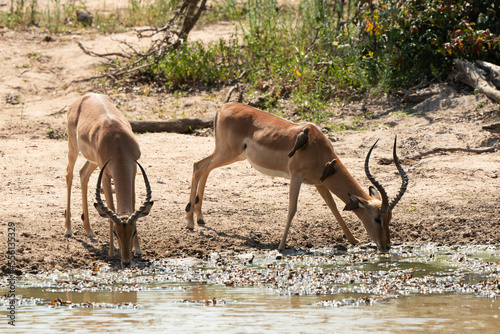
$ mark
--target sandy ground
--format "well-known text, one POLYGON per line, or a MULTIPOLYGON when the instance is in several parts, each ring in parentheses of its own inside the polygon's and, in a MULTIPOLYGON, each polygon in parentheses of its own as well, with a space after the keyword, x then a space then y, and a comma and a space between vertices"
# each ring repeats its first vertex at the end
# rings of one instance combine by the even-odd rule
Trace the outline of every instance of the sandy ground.
MULTIPOLYGON (((221 104, 228 89, 212 93, 144 95, 147 86, 127 93, 119 87, 105 87, 99 82, 73 83, 78 79, 86 78, 96 74, 100 60, 86 55, 77 47, 77 41, 102 52, 120 49, 119 40, 135 41, 133 32, 101 37, 92 33, 70 32, 54 36, 47 42, 44 34, 36 30, 15 32, 0 27, 0 66, 2 70, 0 90, 0 195, 2 202, 0 220, 0 273, 7 270, 8 222, 15 224, 17 272, 34 272, 44 269, 86 268, 102 262, 119 264, 119 257, 108 259, 108 223, 91 207, 90 221, 97 238, 91 240, 85 234, 80 220, 81 198, 78 171, 85 161, 81 156, 77 162, 73 187, 73 238, 64 237, 64 215, 66 196, 67 141, 63 138, 66 131, 66 107, 79 96, 91 91, 108 93, 129 119, 161 119, 213 115, 221 104)), ((142 151, 141 162, 147 172, 152 185, 154 205, 150 215, 139 220, 138 227, 144 261, 171 256, 201 256, 220 251, 250 252, 255 249, 276 249, 284 228, 288 203, 288 180, 268 177, 257 172, 246 161, 212 171, 207 186, 204 205, 206 226, 198 226, 192 231, 185 228, 185 207, 188 201, 192 163, 211 153, 215 142, 209 130, 197 136, 167 133, 143 134, 137 135, 142 151)), ((481 129, 483 125, 498 122, 499 107, 483 96, 473 94, 468 88, 445 85, 435 85, 426 89, 437 93, 420 104, 403 105, 397 99, 381 98, 364 103, 338 104, 331 107, 331 122, 351 125, 361 120, 357 126, 366 130, 325 131, 333 142, 336 151, 357 181, 365 187, 370 185, 363 172, 363 161, 368 149, 376 139, 381 138, 373 158, 390 157, 394 135, 398 134, 400 158, 406 158, 439 147, 482 148, 499 145, 500 138, 481 129), (371 113, 374 119, 367 121, 361 116, 371 113)), ((500 152, 477 154, 459 152, 428 155, 420 159, 403 161, 410 181, 408 190, 394 211, 391 232, 393 243, 500 244, 500 152)), ((299 208, 287 239, 287 246, 296 249, 319 247, 349 247, 341 230, 314 187, 303 185, 299 200, 299 208)), ((379 165, 373 162, 371 171, 386 187, 391 197, 398 191, 400 184, 394 165, 379 165)), ((372 244, 360 222, 352 213, 342 213, 352 231, 365 245, 372 244)), ((144 186, 137 177, 137 202, 145 199, 144 186)), ((192 33, 202 40, 212 35, 208 27, 192 33)), ((90 181, 89 198, 92 198, 97 177, 95 172, 90 181)))

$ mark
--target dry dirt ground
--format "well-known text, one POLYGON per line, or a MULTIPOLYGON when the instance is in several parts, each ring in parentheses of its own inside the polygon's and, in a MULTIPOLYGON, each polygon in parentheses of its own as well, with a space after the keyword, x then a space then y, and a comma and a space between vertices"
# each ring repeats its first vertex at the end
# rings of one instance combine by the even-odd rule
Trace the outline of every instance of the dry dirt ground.
MULTIPOLYGON (((77 40, 92 49, 104 52, 119 48, 119 40, 136 41, 133 33, 102 36, 89 32, 69 32, 52 36, 49 42, 39 30, 16 31, 0 28, 0 184, 1 212, 0 219, 0 272, 7 271, 7 252, 8 222, 15 223, 17 272, 34 272, 45 269, 84 268, 104 263, 119 264, 119 257, 108 259, 108 223, 91 207, 91 225, 96 235, 94 241, 85 235, 80 218, 81 198, 78 171, 85 161, 81 156, 77 162, 72 192, 73 238, 64 237, 64 214, 66 199, 67 140, 63 139, 66 129, 66 106, 86 92, 94 91, 109 94, 129 119, 162 119, 213 115, 223 101, 227 88, 217 92, 181 94, 144 94, 147 86, 127 93, 118 87, 105 88, 97 82, 73 82, 94 75, 100 60, 86 55, 77 47, 77 40)), ((373 154, 372 171, 393 197, 401 184, 394 166, 375 164, 377 158, 390 157, 394 135, 398 134, 400 158, 407 158, 435 148, 481 148, 496 146, 496 152, 479 154, 459 152, 432 154, 416 160, 403 160, 410 180, 408 190, 394 211, 391 232, 393 243, 488 244, 500 244, 500 168, 499 138, 483 130, 482 125, 498 122, 499 106, 461 86, 435 85, 425 89, 437 93, 422 103, 403 105, 395 98, 380 98, 362 103, 340 103, 331 107, 331 122, 367 128, 365 130, 325 131, 329 135, 338 154, 357 181, 365 187, 370 185, 363 172, 364 157, 372 143, 380 137, 380 142, 373 154), (373 114, 373 120, 357 123, 367 113, 373 114)), ((256 249, 276 249, 284 228, 288 202, 288 180, 264 176, 244 162, 215 170, 210 174, 204 205, 206 225, 190 230, 185 228, 185 208, 189 197, 192 163, 212 153, 214 142, 210 130, 196 136, 170 133, 137 134, 142 152, 141 161, 147 172, 152 185, 154 205, 150 215, 139 220, 138 227, 144 261, 173 256, 202 256, 219 251, 251 252, 256 249)), ((324 247, 349 247, 341 230, 314 187, 303 185, 299 199, 299 207, 287 239, 287 246, 296 249, 324 247)), ((343 214, 352 232, 365 245, 372 244, 360 222, 351 212, 343 214)), ((198 39, 214 38, 208 26, 193 33, 198 39)), ((137 202, 146 198, 140 176, 137 180, 137 202)), ((97 177, 96 171, 90 181, 89 193, 92 198, 97 177)), ((219 33, 224 29, 219 26, 214 29, 219 33)))

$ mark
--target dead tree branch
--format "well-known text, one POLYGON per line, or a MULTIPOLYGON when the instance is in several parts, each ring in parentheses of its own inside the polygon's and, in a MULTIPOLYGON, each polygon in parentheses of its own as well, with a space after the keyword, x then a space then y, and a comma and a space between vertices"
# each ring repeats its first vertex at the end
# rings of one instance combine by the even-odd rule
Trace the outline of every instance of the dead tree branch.
POLYGON ((151 38, 151 44, 149 48, 143 52, 138 51, 129 43, 125 41, 120 42, 126 47, 122 48, 122 52, 98 53, 88 49, 80 42, 77 43, 84 53, 88 55, 107 59, 110 63, 117 57, 134 60, 113 71, 108 71, 106 74, 78 80, 72 82, 77 82, 88 81, 107 77, 115 81, 120 78, 125 79, 141 76, 141 71, 162 60, 167 53, 180 47, 187 39, 189 33, 194 27, 200 16, 205 9, 207 0, 184 0, 178 9, 164 27, 159 28, 155 27, 144 28, 136 31, 138 38, 151 38))

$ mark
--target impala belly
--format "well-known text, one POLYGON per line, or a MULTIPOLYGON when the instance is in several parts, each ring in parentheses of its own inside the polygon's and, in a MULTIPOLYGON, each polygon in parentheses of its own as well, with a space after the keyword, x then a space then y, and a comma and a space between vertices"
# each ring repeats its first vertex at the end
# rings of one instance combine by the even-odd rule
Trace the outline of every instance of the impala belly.
POLYGON ((256 164, 249 159, 247 157, 247 159, 249 162, 255 169, 264 174, 273 177, 283 177, 289 179, 290 179, 290 174, 280 170, 274 170, 263 167, 256 164))
POLYGON ((273 166, 280 166, 278 154, 272 154, 267 157, 263 157, 259 155, 252 154, 253 150, 247 148, 244 152, 244 156, 253 167, 258 171, 266 175, 273 177, 282 177, 290 179, 290 173, 288 172, 288 168, 273 168, 273 166))

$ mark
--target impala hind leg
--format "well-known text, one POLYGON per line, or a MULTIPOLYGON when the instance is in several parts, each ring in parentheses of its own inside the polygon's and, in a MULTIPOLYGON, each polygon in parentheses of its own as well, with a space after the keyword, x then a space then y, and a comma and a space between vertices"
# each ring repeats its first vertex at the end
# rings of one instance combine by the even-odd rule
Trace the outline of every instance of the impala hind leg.
POLYGON ((342 217, 339 212, 329 190, 322 185, 315 185, 318 191, 337 220, 349 242, 354 245, 358 243, 358 240, 353 236, 342 217))
POLYGON ((204 224, 202 209, 203 198, 206 182, 211 171, 216 168, 228 165, 234 162, 244 160, 244 158, 237 154, 218 154, 217 151, 209 156, 193 164, 193 171, 190 200, 186 208, 187 216, 187 229, 194 229, 194 213, 196 213, 198 220, 198 224, 204 224))
POLYGON ((189 201, 186 207, 187 229, 194 229, 194 218, 195 206, 201 207, 199 204, 199 197, 197 197, 198 188, 201 176, 202 177, 206 172, 205 181, 208 177, 209 172, 207 169, 214 154, 211 155, 193 164, 193 169, 191 189, 189 201))
POLYGON ((88 201, 88 184, 90 176, 97 167, 98 166, 88 161, 87 161, 81 169, 80 172, 81 189, 82 195, 82 201, 83 213, 82 217, 83 221, 83 226, 89 237, 93 237, 95 236, 91 229, 89 220, 88 201))
POLYGON ((195 201, 195 206, 194 210, 196 213, 197 219, 197 223, 204 226, 205 222, 203 218, 202 205, 205 187, 209 174, 211 170, 209 170, 201 176, 198 185, 197 193, 195 201))

